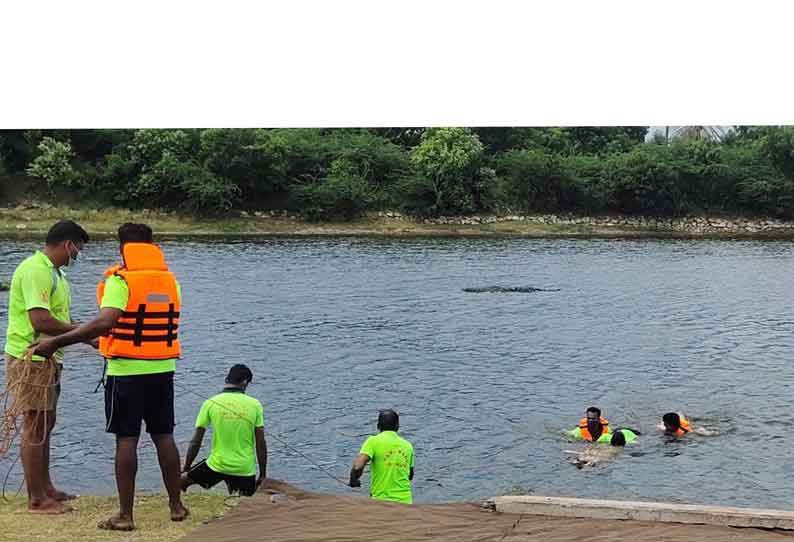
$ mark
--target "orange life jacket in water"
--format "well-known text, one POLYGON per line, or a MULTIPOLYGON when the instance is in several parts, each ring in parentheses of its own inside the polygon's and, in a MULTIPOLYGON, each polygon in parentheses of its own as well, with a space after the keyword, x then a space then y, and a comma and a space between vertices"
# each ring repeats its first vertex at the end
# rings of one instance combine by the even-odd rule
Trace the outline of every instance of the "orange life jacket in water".
MULTIPOLYGON (((180 356, 181 350, 177 332, 180 315, 180 304, 175 277, 168 268, 161 249, 153 243, 129 243, 122 246, 123 266, 112 266, 103 273, 107 277, 113 275, 121 277, 129 288, 128 302, 121 316, 107 335, 100 338, 99 350, 105 358, 126 358, 155 360, 172 359, 180 356)), ((97 300, 100 305, 106 288, 104 280, 97 286, 97 300)))
POLYGON ((684 436, 686 434, 692 431, 691 425, 689 421, 681 415, 679 413, 679 423, 680 421, 679 428, 673 434, 678 437, 684 436))
MULTIPOLYGON (((587 422, 587 418, 580 419, 578 427, 580 431, 582 438, 587 441, 593 441, 594 439, 589 431, 587 422)), ((599 421, 602 426, 602 434, 610 434, 609 422, 604 418, 600 416, 599 421)))

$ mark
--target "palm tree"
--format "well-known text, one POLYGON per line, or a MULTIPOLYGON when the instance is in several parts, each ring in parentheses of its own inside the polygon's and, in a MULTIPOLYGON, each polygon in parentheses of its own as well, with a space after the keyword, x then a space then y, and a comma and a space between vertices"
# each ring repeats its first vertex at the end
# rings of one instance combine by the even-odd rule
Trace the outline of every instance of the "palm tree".
MULTIPOLYGON (((694 139, 696 140, 705 139, 719 142, 724 139, 732 127, 720 126, 680 126, 672 130, 672 138, 694 139)), ((670 126, 665 126, 665 136, 668 142, 670 138, 670 126)))

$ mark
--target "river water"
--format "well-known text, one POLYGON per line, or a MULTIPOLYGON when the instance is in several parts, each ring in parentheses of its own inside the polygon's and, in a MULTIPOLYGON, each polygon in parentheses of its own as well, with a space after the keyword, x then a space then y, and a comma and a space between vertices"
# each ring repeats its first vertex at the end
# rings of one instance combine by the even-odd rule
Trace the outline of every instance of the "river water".
MULTIPOLYGON (((202 399, 219 390, 229 366, 242 361, 255 373, 249 392, 263 402, 270 449, 269 474, 308 489, 346 493, 346 489, 276 439, 285 442, 344 480, 363 438, 374 431, 378 408, 392 407, 401 413, 401 433, 413 442, 416 455, 415 499, 419 502, 469 500, 508 492, 792 508, 794 504, 794 461, 792 457, 792 270, 794 246, 785 241, 641 240, 411 239, 349 238, 281 239, 164 242, 165 253, 183 286, 183 355, 176 377, 177 440, 183 453, 202 399), (582 447, 566 441, 561 431, 574 425, 590 404, 600 406, 613 426, 629 425, 644 432, 638 444, 607 465, 579 470, 568 463, 565 451, 582 447), (669 442, 654 429, 662 412, 681 410, 716 434, 669 442), (467 293, 462 288, 493 286, 550 288, 560 291, 524 293, 467 293)), ((52 459, 55 481, 72 492, 114 494, 112 435, 105 434, 102 393, 92 393, 102 370, 101 360, 88 346, 73 346, 68 353, 52 459)), ((116 259, 117 245, 104 241, 90 244, 72 273, 74 318, 85 321, 95 313, 94 287, 104 268, 116 259)), ((0 244, 0 278, 8 280, 16 264, 38 246, 35 242, 2 240, 0 244)), ((152 444, 141 441, 138 481, 140 491, 162 488, 152 444)), ((5 327, 8 293, 0 293, 0 320, 5 327)), ((18 464, 8 479, 11 492, 20 485, 18 464)), ((5 476, 11 460, 2 461, 0 475, 5 476)))

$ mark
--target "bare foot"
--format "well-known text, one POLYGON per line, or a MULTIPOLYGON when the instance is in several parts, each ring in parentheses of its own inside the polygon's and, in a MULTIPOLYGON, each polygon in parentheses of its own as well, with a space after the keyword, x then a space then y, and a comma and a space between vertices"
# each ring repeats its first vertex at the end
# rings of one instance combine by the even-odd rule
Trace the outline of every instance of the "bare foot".
POLYGON ((28 506, 28 512, 36 514, 63 514, 72 511, 72 508, 50 497, 46 497, 45 499, 37 501, 29 501, 28 506))
POLYGON ((180 503, 174 506, 171 506, 171 521, 179 522, 183 521, 189 517, 190 513, 188 509, 180 503))
POLYGON ((123 518, 117 515, 114 515, 107 519, 99 522, 97 525, 98 529, 117 531, 131 531, 135 529, 135 526, 133 520, 128 518, 123 518))
POLYGON ((60 502, 73 500, 77 498, 77 496, 52 488, 46 492, 48 497, 60 502))

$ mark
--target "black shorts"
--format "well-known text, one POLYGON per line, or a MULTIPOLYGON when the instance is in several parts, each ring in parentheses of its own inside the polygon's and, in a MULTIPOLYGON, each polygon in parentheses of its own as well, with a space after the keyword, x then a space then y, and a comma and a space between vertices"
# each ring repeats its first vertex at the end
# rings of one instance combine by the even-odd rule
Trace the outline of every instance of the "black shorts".
POLYGON ((128 376, 108 376, 105 385, 105 399, 106 431, 115 434, 119 437, 138 437, 141 431, 141 422, 145 421, 147 434, 172 434, 175 425, 174 402, 173 371, 155 374, 128 376))
POLYGON ((247 496, 253 495, 256 490, 256 476, 237 476, 220 473, 212 470, 207 464, 205 459, 191 468, 186 474, 189 479, 205 489, 210 489, 220 482, 225 480, 229 494, 236 493, 247 496))

